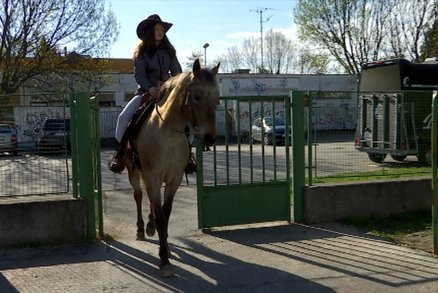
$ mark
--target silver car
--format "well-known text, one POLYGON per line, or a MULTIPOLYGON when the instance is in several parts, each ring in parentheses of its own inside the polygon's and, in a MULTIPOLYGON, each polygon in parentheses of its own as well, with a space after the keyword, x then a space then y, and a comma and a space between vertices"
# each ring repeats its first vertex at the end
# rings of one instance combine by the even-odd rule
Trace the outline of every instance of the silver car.
POLYGON ((0 153, 4 153, 6 152, 10 153, 15 156, 18 155, 18 143, 16 134, 14 129, 11 125, 7 124, 0 124, 0 153))
POLYGON ((275 143, 279 145, 281 144, 284 145, 285 143, 285 125, 284 118, 278 117, 275 118, 271 117, 258 117, 254 122, 252 126, 252 142, 261 142, 267 145, 272 145, 275 138, 275 143))

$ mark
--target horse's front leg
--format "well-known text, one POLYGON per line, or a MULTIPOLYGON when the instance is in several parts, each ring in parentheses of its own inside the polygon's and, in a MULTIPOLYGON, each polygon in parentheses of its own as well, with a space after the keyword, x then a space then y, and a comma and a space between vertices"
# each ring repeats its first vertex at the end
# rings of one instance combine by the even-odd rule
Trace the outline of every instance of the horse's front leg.
POLYGON ((163 211, 164 215, 166 218, 168 223, 172 209, 174 197, 178 188, 179 188, 180 182, 181 181, 175 180, 170 183, 166 184, 166 186, 164 192, 164 196, 163 211))
POLYGON ((169 277, 173 275, 173 270, 169 260, 170 252, 167 239, 168 239, 167 226, 168 223, 166 218, 160 205, 159 207, 154 209, 156 228, 159 236, 160 248, 159 246, 160 266, 160 272, 163 277, 169 277))
POLYGON ((147 184, 147 190, 149 199, 154 216, 156 229, 158 233, 159 239, 159 246, 160 268, 160 272, 162 277, 169 277, 174 275, 169 259, 169 251, 167 239, 168 238, 167 227, 168 222, 161 205, 160 184, 156 184, 152 186, 154 184, 147 184))
MULTIPOLYGON (((167 234, 168 232, 168 226, 173 204, 173 200, 177 190, 180 184, 176 181, 167 184, 166 185, 164 192, 164 202, 162 208, 166 222, 167 223, 165 229, 167 234)), ((167 250, 169 259, 171 256, 171 252, 168 246, 167 250)))
POLYGON ((149 219, 147 224, 146 227, 146 234, 151 237, 155 235, 156 228, 155 227, 155 221, 153 213, 152 206, 153 205, 149 204, 150 206, 150 212, 148 218, 149 219))

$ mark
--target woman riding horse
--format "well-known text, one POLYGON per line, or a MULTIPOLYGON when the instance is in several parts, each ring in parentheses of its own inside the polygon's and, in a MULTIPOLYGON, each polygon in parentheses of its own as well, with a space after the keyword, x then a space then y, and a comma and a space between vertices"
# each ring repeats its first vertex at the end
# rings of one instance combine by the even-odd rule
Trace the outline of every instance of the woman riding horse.
POLYGON ((123 158, 125 154, 128 138, 126 132, 127 127, 133 116, 143 103, 147 102, 151 99, 158 99, 161 84, 172 76, 174 76, 182 72, 180 64, 176 56, 176 51, 168 39, 166 33, 173 24, 161 20, 161 18, 156 14, 154 14, 140 22, 137 28, 137 35, 141 41, 138 45, 134 53, 134 76, 138 85, 135 96, 130 101, 119 115, 116 126, 115 137, 119 144, 116 152, 112 159, 108 164, 109 169, 115 173, 121 173, 125 167, 123 162, 123 158))

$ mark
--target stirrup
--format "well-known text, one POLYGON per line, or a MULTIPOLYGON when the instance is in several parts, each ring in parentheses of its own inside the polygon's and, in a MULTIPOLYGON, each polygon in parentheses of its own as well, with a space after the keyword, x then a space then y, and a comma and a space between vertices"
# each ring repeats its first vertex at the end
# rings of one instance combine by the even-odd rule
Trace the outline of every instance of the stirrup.
POLYGON ((108 169, 114 173, 122 173, 125 168, 125 166, 123 160, 123 155, 121 158, 117 158, 115 155, 111 160, 108 161, 108 169))

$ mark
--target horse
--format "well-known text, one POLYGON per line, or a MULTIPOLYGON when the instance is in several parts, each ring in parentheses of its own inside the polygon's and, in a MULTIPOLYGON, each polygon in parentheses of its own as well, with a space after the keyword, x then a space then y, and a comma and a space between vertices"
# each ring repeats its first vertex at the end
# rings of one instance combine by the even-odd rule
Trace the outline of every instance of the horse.
POLYGON ((172 77, 163 84, 160 91, 160 98, 156 103, 153 110, 141 125, 137 136, 130 141, 124 160, 128 173, 129 181, 132 187, 137 210, 137 240, 145 240, 145 232, 142 211, 142 195, 141 182, 143 182, 149 202, 150 211, 146 228, 146 235, 151 236, 158 232, 159 240, 160 274, 164 277, 169 277, 173 275, 173 270, 169 260, 170 252, 167 241, 168 235, 168 225, 174 197, 183 179, 184 170, 191 155, 191 148, 186 131, 187 127, 193 129, 205 147, 215 144, 217 135, 215 110, 218 103, 219 92, 216 80, 219 64, 211 69, 201 68, 199 58, 194 62, 191 72, 185 72, 172 77), (162 202, 161 188, 164 182, 163 204, 162 202))

